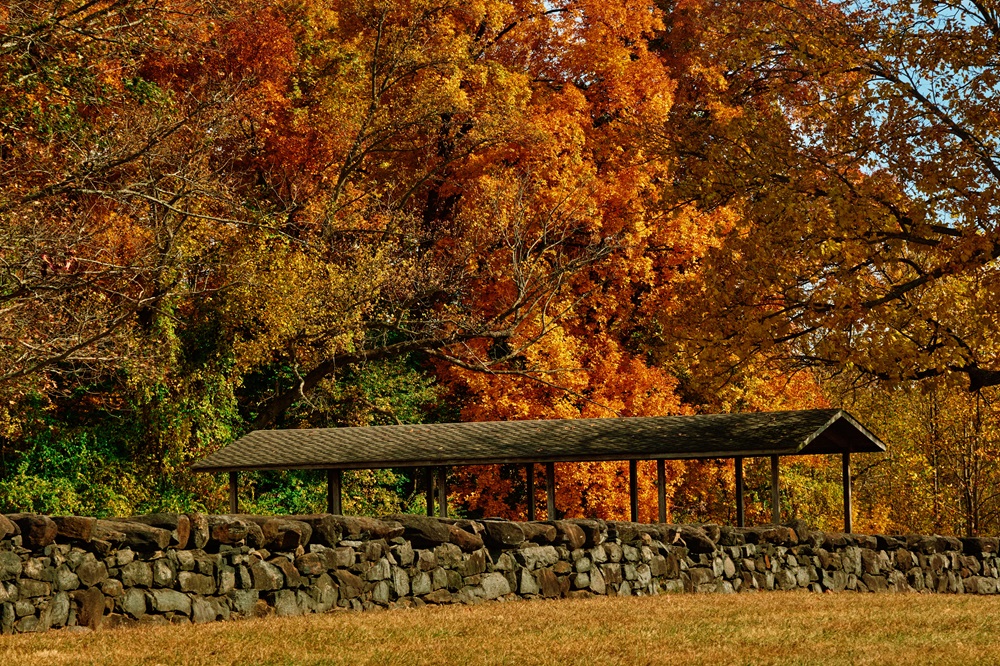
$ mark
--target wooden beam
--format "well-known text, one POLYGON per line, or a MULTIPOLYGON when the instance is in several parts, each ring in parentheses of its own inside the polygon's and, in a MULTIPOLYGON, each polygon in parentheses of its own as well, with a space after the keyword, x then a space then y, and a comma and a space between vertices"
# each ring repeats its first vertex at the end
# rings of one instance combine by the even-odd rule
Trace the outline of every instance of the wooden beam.
POLYGON ((630 508, 630 517, 632 522, 638 522, 638 499, 637 476, 637 460, 629 460, 629 486, 630 508))
POLYGON ((434 516, 434 492, 432 470, 430 467, 424 467, 424 479, 426 502, 426 511, 428 516, 434 516))
POLYGON ((545 463, 546 481, 547 505, 547 520, 556 520, 555 481, 554 462, 545 463))
POLYGON ((658 519, 660 523, 666 523, 666 495, 665 488, 666 484, 665 459, 657 459, 657 479, 658 501, 658 519))
POLYGON ((441 465, 438 469, 437 491, 438 489, 438 513, 440 518, 447 518, 447 467, 441 465))
POLYGON ((772 511, 772 523, 776 524, 780 524, 780 505, 779 482, 779 455, 771 455, 771 489, 772 511))
POLYGON ((234 471, 229 471, 229 496, 230 514, 239 514, 238 489, 238 472, 234 471))
POLYGON ((526 477, 527 513, 527 521, 533 521, 536 519, 535 495, 534 463, 529 463, 525 465, 526 477))
POLYGON ((745 510, 744 487, 744 478, 743 457, 738 456, 734 458, 735 470, 735 493, 736 507, 737 527, 745 527, 745 510))
POLYGON ((845 451, 842 455, 842 472, 843 488, 844 510, 844 527, 845 533, 852 533, 852 493, 850 463, 850 453, 845 451))
POLYGON ((342 515, 342 470, 338 469, 327 469, 327 476, 328 494, 327 501, 327 512, 331 514, 338 515, 342 515))

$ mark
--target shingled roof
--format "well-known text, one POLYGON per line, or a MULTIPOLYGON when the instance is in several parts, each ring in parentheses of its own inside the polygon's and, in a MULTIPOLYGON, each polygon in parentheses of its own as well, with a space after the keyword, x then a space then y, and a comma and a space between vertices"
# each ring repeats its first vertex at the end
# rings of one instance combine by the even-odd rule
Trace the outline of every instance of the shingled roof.
POLYGON ((194 464, 192 469, 208 472, 279 469, 359 469, 451 465, 665 459, 695 459, 885 451, 885 445, 845 411, 834 409, 737 414, 484 422, 254 431, 194 464))

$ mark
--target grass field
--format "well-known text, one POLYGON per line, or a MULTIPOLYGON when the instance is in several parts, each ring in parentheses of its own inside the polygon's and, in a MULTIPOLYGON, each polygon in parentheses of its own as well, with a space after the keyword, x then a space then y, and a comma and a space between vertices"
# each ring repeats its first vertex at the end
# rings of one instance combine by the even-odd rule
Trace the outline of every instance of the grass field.
POLYGON ((964 596, 771 593, 752 595, 699 595, 503 603, 360 614, 343 612, 305 617, 106 631, 83 635, 61 632, 0 638, 0 664, 53 666, 61 664, 351 664, 769 664, 1000 664, 1000 598, 964 596))

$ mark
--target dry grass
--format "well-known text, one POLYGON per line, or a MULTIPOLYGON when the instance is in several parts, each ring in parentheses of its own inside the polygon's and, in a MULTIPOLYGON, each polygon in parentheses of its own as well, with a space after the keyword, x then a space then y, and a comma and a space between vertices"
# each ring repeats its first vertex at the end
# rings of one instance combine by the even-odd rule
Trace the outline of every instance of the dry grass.
POLYGON ((342 612, 309 617, 107 631, 84 635, 61 632, 0 638, 0 664, 55 666, 61 664, 351 664, 636 664, 943 664, 1000 663, 1000 598, 961 596, 769 593, 737 596, 704 595, 501 603, 470 607, 456 606, 366 614, 342 612))

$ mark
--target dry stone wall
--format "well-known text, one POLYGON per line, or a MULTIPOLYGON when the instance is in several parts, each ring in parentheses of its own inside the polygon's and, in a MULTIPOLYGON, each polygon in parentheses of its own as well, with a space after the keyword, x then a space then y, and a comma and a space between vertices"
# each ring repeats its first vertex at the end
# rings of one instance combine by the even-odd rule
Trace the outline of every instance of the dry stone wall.
POLYGON ((521 599, 700 592, 740 593, 760 590, 873 591, 995 594, 998 590, 998 539, 931 536, 872 536, 817 532, 800 523, 739 529, 714 525, 658 525, 582 520, 521 523, 497 520, 454 520, 402 515, 377 519, 324 514, 287 517, 158 514, 117 520, 18 514, 0 516, 0 629, 4 634, 63 628, 75 631, 140 624, 197 623, 273 614, 284 616, 341 609, 358 610, 521 599))

